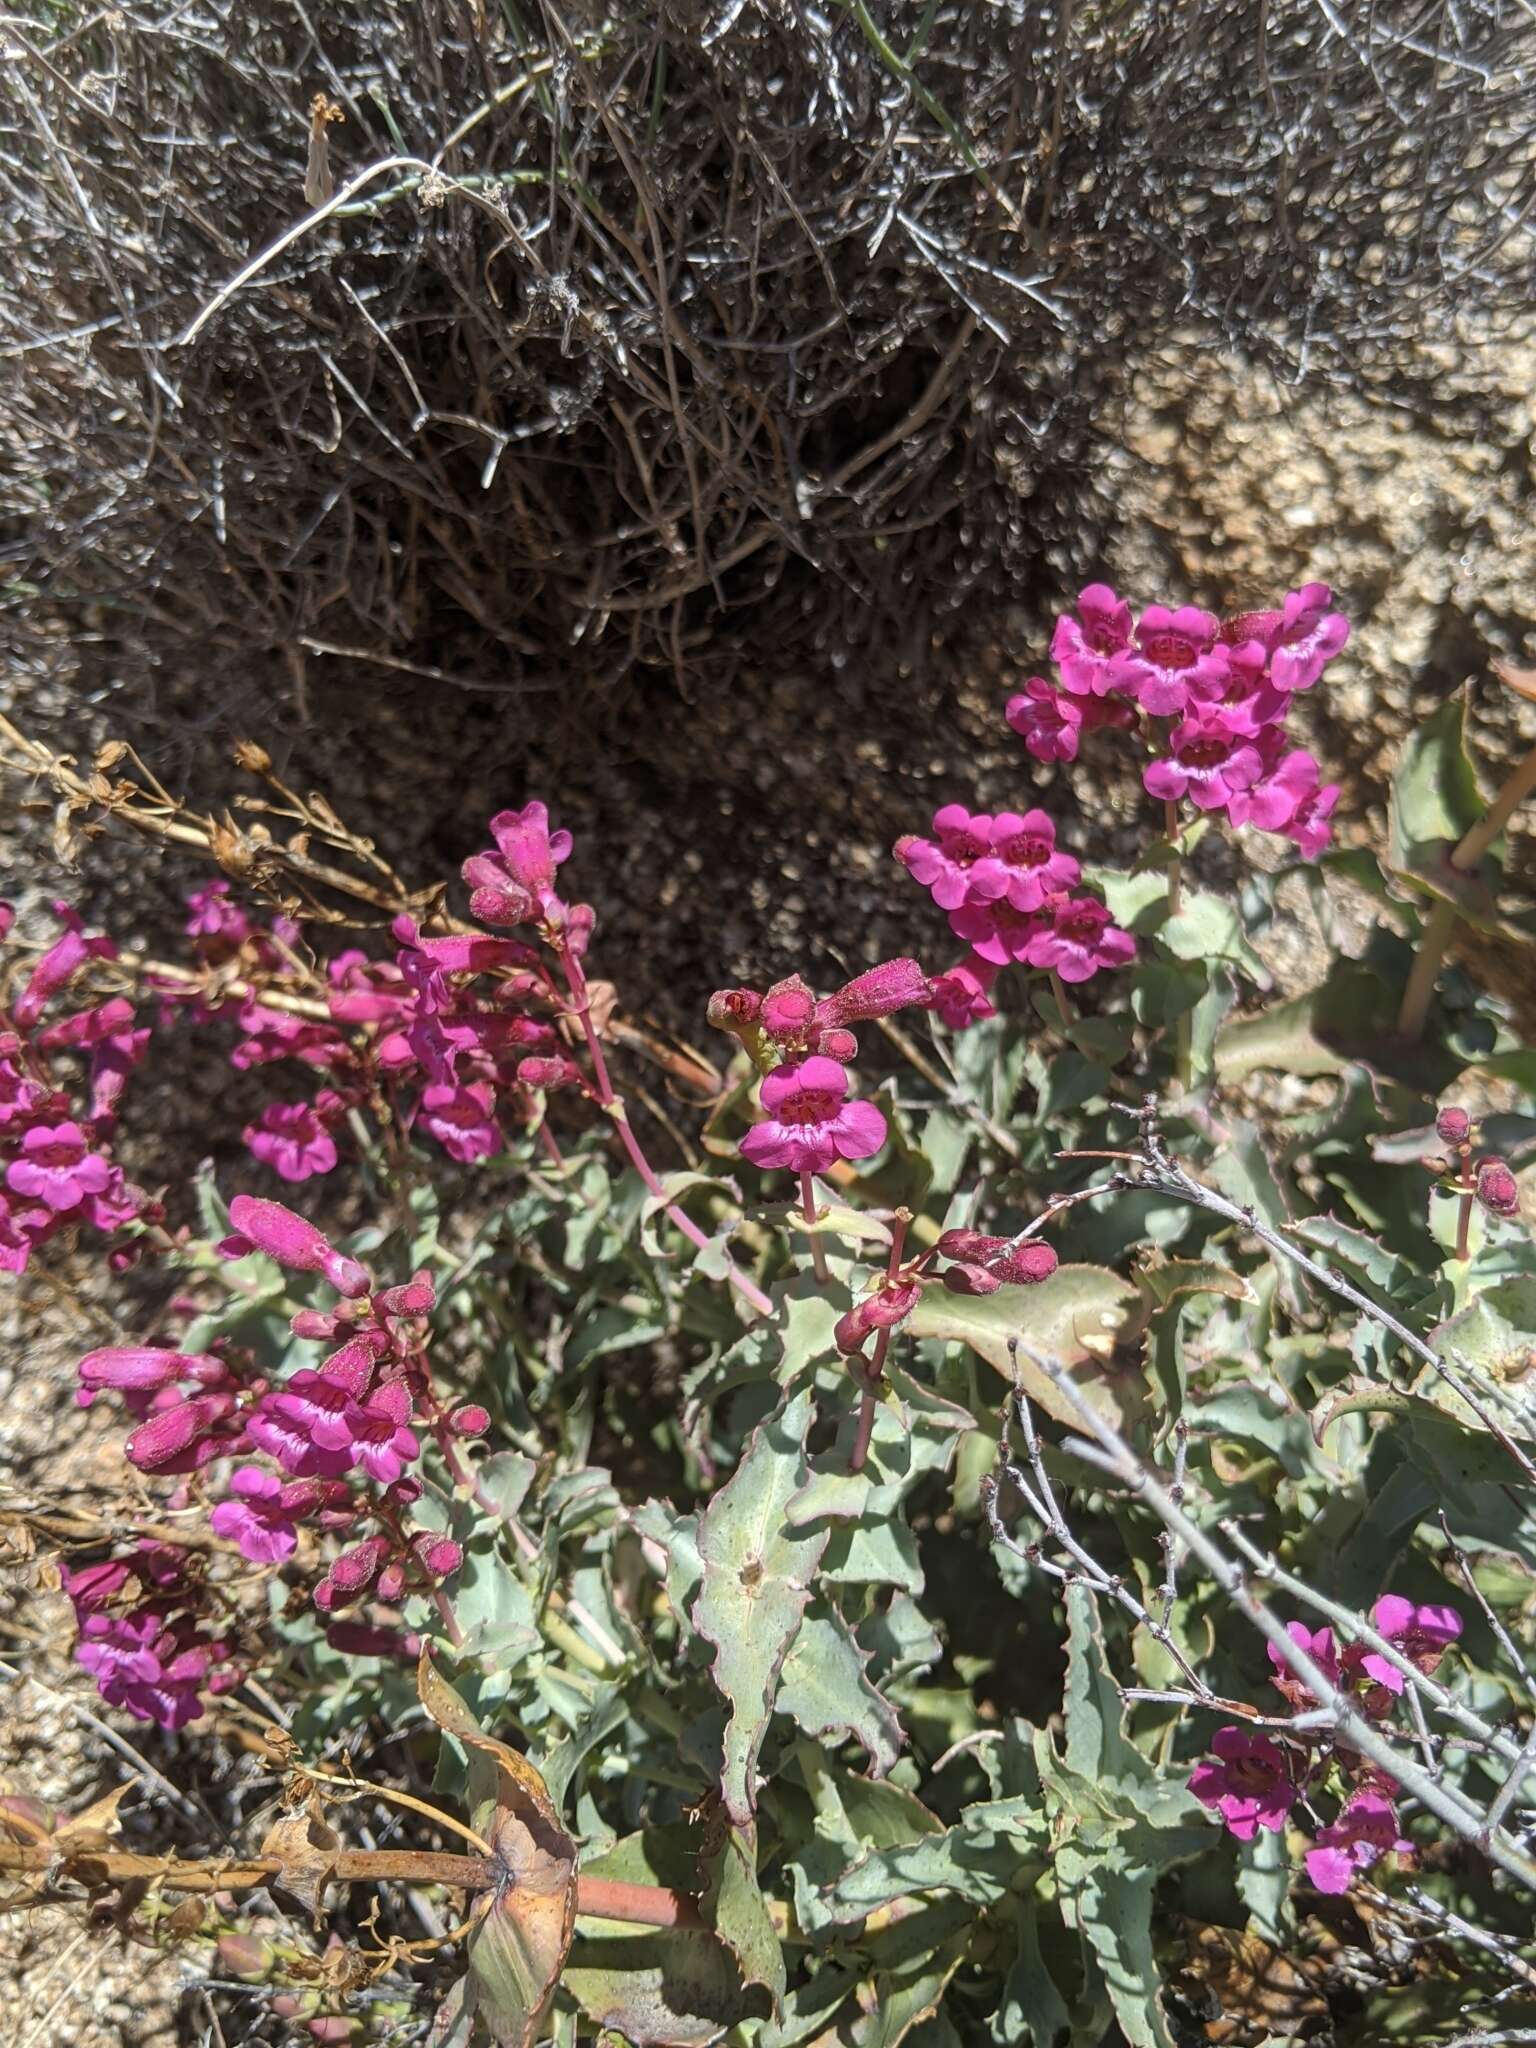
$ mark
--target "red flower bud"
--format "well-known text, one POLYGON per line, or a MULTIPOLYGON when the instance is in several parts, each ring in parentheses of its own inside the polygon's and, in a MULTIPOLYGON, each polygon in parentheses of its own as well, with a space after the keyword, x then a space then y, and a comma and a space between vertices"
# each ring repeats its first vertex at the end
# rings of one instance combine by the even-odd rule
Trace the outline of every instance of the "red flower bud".
POLYGON ((1496 1157, 1488 1157, 1479 1162, 1476 1175, 1476 1197, 1486 1210, 1497 1216, 1510 1217, 1518 1215, 1520 1208, 1520 1191, 1513 1172, 1505 1161, 1496 1157))
POLYGON ((473 1438, 484 1434, 489 1427, 491 1419, 487 1410, 478 1404, 466 1404, 454 1411, 450 1418, 450 1428, 455 1436, 473 1438))
POLYGON ((1470 1134, 1471 1120, 1466 1110, 1455 1107, 1444 1107, 1437 1114, 1435 1129, 1441 1141, 1451 1146, 1460 1146, 1466 1142, 1470 1134))

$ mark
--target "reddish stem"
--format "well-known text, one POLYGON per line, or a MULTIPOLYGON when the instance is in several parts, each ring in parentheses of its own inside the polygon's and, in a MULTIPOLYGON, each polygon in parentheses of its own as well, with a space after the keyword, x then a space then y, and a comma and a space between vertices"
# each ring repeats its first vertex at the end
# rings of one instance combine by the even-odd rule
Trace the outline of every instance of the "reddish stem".
MULTIPOLYGON (((669 1201, 629 1122, 624 1105, 613 1089, 600 1039, 591 1017, 589 995, 581 965, 568 951, 562 954, 562 962, 591 1063, 597 1098, 612 1119, 625 1150, 648 1190, 665 1204, 668 1217, 697 1248, 704 1249, 710 1241, 706 1233, 677 1205, 669 1201)), ((762 1289, 727 1256, 727 1273, 731 1286, 760 1314, 771 1317, 774 1306, 762 1289)))
POLYGON ((1458 1261, 1465 1262, 1470 1254, 1470 1227, 1475 1197, 1474 1190, 1466 1189, 1460 1196, 1457 1233, 1456 1256, 1458 1261))
MULTIPOLYGON (((855 1474, 862 1471, 867 1459, 876 1411, 877 1390, 883 1377, 885 1361, 893 1331, 889 1325, 877 1331, 873 1354, 866 1369, 854 1441, 850 1451, 849 1470, 855 1474)), ((887 1264, 886 1283, 893 1284, 900 1269, 910 1212, 898 1208, 893 1219, 892 1240, 887 1264)))

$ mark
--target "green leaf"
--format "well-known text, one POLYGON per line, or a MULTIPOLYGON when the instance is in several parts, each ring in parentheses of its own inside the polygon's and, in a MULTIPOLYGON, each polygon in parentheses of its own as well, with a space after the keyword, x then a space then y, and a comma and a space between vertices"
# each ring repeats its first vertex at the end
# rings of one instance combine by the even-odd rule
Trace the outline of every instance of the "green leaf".
POLYGON ((806 1614, 782 1669, 776 1711, 792 1719, 803 1733, 823 1738, 833 1734, 858 1741, 868 1753, 875 1776, 884 1776, 896 1762, 905 1738, 896 1711, 866 1675, 871 1653, 860 1648, 840 1611, 829 1605, 806 1614))
POLYGON ((839 1925, 861 1920, 882 1907, 922 1891, 951 1891, 981 1906, 990 1905, 1011 1891, 1026 1892, 1046 1866, 1046 1821, 1040 1798, 1037 1793, 966 1806, 954 1826, 906 1843, 869 1851, 822 1894, 821 1903, 829 1921, 839 1925))
POLYGON ((1482 1290, 1469 1306, 1439 1325, 1431 1337, 1434 1348, 1453 1362, 1465 1361, 1498 1383, 1522 1384, 1536 1365, 1536 1276, 1524 1275, 1482 1290))
POLYGON ((1460 911, 1480 922, 1492 921, 1493 899, 1485 876, 1457 873, 1448 859, 1457 844, 1484 814, 1485 806, 1466 742, 1466 722, 1471 692, 1463 690, 1448 698, 1430 718, 1418 724, 1405 740, 1393 778, 1390 798, 1387 863, 1399 876, 1424 893, 1455 903, 1460 911))
POLYGON ((782 1948, 757 1877, 756 1828, 745 1829, 730 1826, 711 1865, 702 1907, 707 1921, 737 1959, 744 1985, 760 1985, 769 1992, 775 2016, 780 2015, 788 1978, 782 1948))
POLYGON ((691 1612, 694 1629, 717 1650, 711 1675, 730 1708, 723 1749, 721 1788, 727 1812, 738 1826, 749 1826, 756 1806, 755 1764, 773 1707, 780 1671, 808 1603, 810 1586, 828 1541, 827 1527, 798 1531, 786 1521, 785 1508, 807 1479, 805 1442, 812 1415, 811 1396, 803 1392, 763 1423, 751 1436, 735 1473, 712 1498, 700 1522, 697 1539, 704 1580, 691 1612))
POLYGON ((1248 943, 1237 907, 1209 892, 1197 890, 1186 895, 1180 911, 1165 922, 1159 933, 1160 940, 1174 956, 1187 962, 1225 960, 1240 968, 1261 989, 1268 989, 1273 981, 1263 961, 1248 943))
POLYGON ((1257 1070, 1268 1069, 1307 1078, 1339 1073, 1352 1058, 1376 1064, 1393 1045, 1401 986, 1395 992, 1381 976, 1360 962, 1338 958, 1321 985, 1296 998, 1226 1024, 1217 1035, 1214 1056, 1216 1070, 1226 1082, 1238 1082, 1257 1070))
POLYGON ((660 1242, 658 1225, 669 1207, 678 1205, 683 1194, 698 1188, 710 1188, 723 1192, 731 1203, 739 1207, 741 1199, 740 1190, 732 1180, 695 1171, 680 1171, 660 1177, 661 1195, 648 1194, 640 1208, 639 1229, 641 1247, 650 1258, 665 1260, 672 1256, 660 1242))
POLYGON ((1146 1380, 1139 1363, 1128 1365, 1114 1355, 1140 1301, 1135 1287, 1105 1267, 1062 1264, 1046 1281, 1030 1287, 1004 1288, 989 1296, 965 1296, 927 1287, 906 1327, 913 1336, 966 1343, 1011 1382, 1009 1338, 1019 1338, 1019 1377, 1030 1399, 1058 1420, 1077 1426, 1083 1418, 1028 1352, 1060 1368, 1095 1406, 1119 1424, 1138 1416, 1145 1404, 1146 1380))

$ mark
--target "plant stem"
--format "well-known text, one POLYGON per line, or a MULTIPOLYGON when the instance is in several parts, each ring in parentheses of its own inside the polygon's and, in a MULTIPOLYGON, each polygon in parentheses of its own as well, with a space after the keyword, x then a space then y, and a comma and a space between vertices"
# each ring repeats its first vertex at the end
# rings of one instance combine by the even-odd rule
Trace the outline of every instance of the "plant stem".
POLYGON ((1474 1190, 1466 1190, 1460 1195, 1458 1212, 1456 1258, 1460 1262, 1465 1262, 1469 1256, 1470 1227, 1475 1196, 1474 1190))
POLYGON ((1052 968, 1049 972, 1049 983, 1053 998, 1057 1006, 1060 1023, 1063 1034, 1069 1032, 1076 1019, 1076 1013, 1071 1001, 1056 969, 1052 968))
POLYGON ((1442 898, 1436 900, 1430 914, 1423 922, 1413 964, 1405 988, 1397 1020, 1397 1034, 1413 1043, 1421 1038, 1439 971, 1456 924, 1456 910, 1451 902, 1442 898))
MULTIPOLYGON (((1455 904, 1439 897, 1421 930, 1414 962, 1404 994, 1398 1020, 1398 1034, 1414 1043, 1421 1037, 1440 966, 1454 932, 1458 914, 1455 904)), ((1467 831, 1449 856, 1449 866, 1460 873, 1472 873, 1517 808, 1536 790, 1536 748, 1532 749, 1505 781, 1482 818, 1467 831)))
MULTIPOLYGON (((625 1150, 649 1192, 664 1203, 668 1217, 697 1248, 704 1249, 710 1241, 707 1235, 678 1205, 669 1201, 629 1122, 623 1101, 613 1089, 600 1039, 591 1017, 589 996, 581 964, 568 951, 562 954, 562 963, 591 1064, 598 1099, 612 1120, 625 1150)), ((742 1298, 760 1314, 771 1317, 774 1304, 759 1286, 726 1255, 728 1280, 742 1298)))
MULTIPOLYGON (((1180 1012, 1175 1024, 1175 1069, 1178 1086, 1186 1092, 1192 1083, 1192 1018, 1189 1010, 1180 1012)), ((1183 866, 1182 858, 1176 851, 1168 870, 1167 913, 1169 921, 1179 915, 1182 907, 1182 888, 1183 866)), ((1180 835, 1179 806, 1175 800, 1164 800, 1164 828, 1166 838, 1177 848, 1180 835)))
POLYGON ((819 1285, 826 1286, 830 1279, 824 1248, 819 1234, 814 1228, 817 1218, 812 1174, 808 1171, 803 1171, 800 1176, 802 1210, 806 1223, 812 1227, 810 1231, 810 1246, 813 1271, 819 1285))
MULTIPOLYGON (((865 1371, 855 1435, 849 1458, 849 1471, 856 1474, 863 1469, 867 1459, 876 1410, 877 1391, 883 1376, 885 1360, 893 1330, 888 1326, 877 1331, 873 1354, 865 1371)), ((898 1208, 893 1217, 891 1245, 887 1264, 886 1279, 888 1285, 894 1283, 900 1268, 910 1216, 907 1210, 898 1208)))

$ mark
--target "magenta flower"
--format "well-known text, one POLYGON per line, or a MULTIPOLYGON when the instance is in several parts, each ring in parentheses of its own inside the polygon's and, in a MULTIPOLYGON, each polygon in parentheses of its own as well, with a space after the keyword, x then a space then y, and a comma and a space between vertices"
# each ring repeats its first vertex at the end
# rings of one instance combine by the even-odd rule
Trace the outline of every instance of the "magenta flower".
POLYGON ((56 900, 51 906, 54 917, 66 927, 59 939, 37 962, 20 997, 14 1001, 11 1012, 19 1028, 29 1030, 35 1025, 52 996, 65 986, 89 958, 116 958, 116 945, 106 936, 86 937, 80 916, 67 904, 56 900))
POLYGON ((0 1130, 13 1123, 20 1124, 31 1118, 47 1098, 48 1091, 43 1085, 23 1074, 10 1058, 0 1058, 0 1130))
POLYGON ((1330 610, 1332 592, 1326 583, 1312 583, 1286 596, 1271 655, 1270 668, 1275 686, 1283 691, 1305 690, 1317 681, 1328 662, 1342 649, 1349 637, 1350 625, 1343 615, 1330 610))
MULTIPOLYGON (((1325 1626, 1313 1631, 1297 1620, 1287 1624, 1287 1634, 1296 1645, 1309 1656, 1336 1689, 1342 1684, 1339 1652, 1331 1629, 1325 1626)), ((1277 1647, 1272 1643, 1266 1645, 1268 1659, 1274 1668, 1273 1683, 1295 1711, 1305 1711, 1318 1704, 1305 1682, 1293 1673, 1277 1647)))
POLYGON ((1059 898, 1047 907, 1051 922, 1034 937, 1025 956, 1029 965, 1056 972, 1064 983, 1083 983, 1100 971, 1124 966, 1136 955, 1135 938, 1115 924, 1107 907, 1091 897, 1059 898))
POLYGON ((154 1405, 149 1416, 128 1437, 124 1447, 127 1458, 141 1470, 164 1474, 182 1474, 197 1471, 216 1458, 243 1447, 245 1427, 232 1392, 220 1391, 185 1397, 168 1390, 156 1399, 167 1405, 154 1405))
POLYGON ((231 883, 220 878, 188 894, 186 900, 190 914, 183 928, 187 935, 195 938, 224 940, 231 946, 237 946, 251 936, 252 926, 244 910, 230 899, 231 883))
POLYGON ((24 1206, 10 1200, 0 1189, 0 1272, 20 1273, 25 1271, 32 1252, 52 1234, 57 1221, 54 1211, 38 1206, 24 1206))
POLYGON ((1051 657, 1060 669, 1065 688, 1075 696, 1103 696, 1119 686, 1111 665, 1132 646, 1132 616, 1130 606, 1107 585, 1093 583, 1080 592, 1075 613, 1058 617, 1051 642, 1051 657))
POLYGON ((207 1678, 211 1655, 208 1645, 180 1648, 176 1632, 166 1627, 162 1617, 148 1610, 124 1618, 93 1613, 84 1622, 76 1660, 96 1678, 99 1694, 109 1704, 169 1730, 178 1729, 204 1712, 200 1691, 207 1678))
POLYGON ((839 1063, 823 1055, 812 1055, 802 1060, 787 1062, 764 1077, 759 1091, 766 1118, 744 1133, 740 1148, 743 1156, 756 1166, 819 1174, 840 1159, 855 1160, 878 1153, 887 1136, 886 1118, 872 1102, 846 1099, 850 1076, 839 1063))
POLYGON ((988 995, 999 971, 996 964, 972 952, 966 959, 931 980, 931 1006, 947 1029, 957 1032, 998 1013, 988 995))
POLYGON ((1082 875, 1078 860, 1056 848, 1054 823, 1044 811, 1033 809, 1024 815, 1001 813, 992 822, 992 844, 1007 873, 1007 900, 1015 909, 1026 912, 1037 910, 1046 899, 1076 885, 1082 875))
POLYGON ((339 1410, 322 1413, 310 1428, 313 1441, 321 1450, 345 1456, 347 1466, 358 1465, 378 1484, 389 1485, 399 1479, 406 1465, 420 1456, 420 1441, 408 1425, 413 1403, 408 1388, 399 1380, 382 1382, 365 1400, 348 1399, 339 1410))
POLYGON ((1158 717, 1181 716, 1195 698, 1217 695, 1225 688, 1230 671, 1229 650, 1218 641, 1219 623, 1213 615, 1192 606, 1173 611, 1156 604, 1147 608, 1136 625, 1134 649, 1114 656, 1106 667, 1107 686, 1134 697, 1145 710, 1158 717))
POLYGON ((1228 1725, 1218 1730, 1211 1744, 1217 1760, 1200 1762, 1190 1776, 1189 1789, 1198 1800, 1218 1811, 1226 1828, 1239 1840, 1251 1840, 1260 1827, 1279 1833, 1297 1796, 1285 1753, 1268 1738, 1228 1725))
POLYGON ((417 1124, 439 1143, 452 1159, 465 1164, 494 1155, 502 1148, 502 1135, 495 1118, 493 1089, 484 1082, 462 1084, 431 1084, 423 1090, 417 1114, 417 1124))
POLYGON ((140 1403, 136 1412, 146 1412, 150 1396, 186 1377, 190 1360, 178 1351, 155 1348, 106 1347, 87 1353, 78 1363, 80 1389, 76 1398, 79 1406, 90 1406, 97 1393, 109 1387, 124 1394, 130 1406, 140 1403))
POLYGON ((1303 1858, 1310 1880, 1320 1892, 1337 1895, 1347 1892, 1357 1872, 1370 1867, 1386 1852, 1412 1854, 1412 1844, 1400 1835, 1394 1805, 1381 1792, 1367 1789, 1354 1795, 1335 1822, 1321 1831, 1316 1844, 1303 1858))
POLYGON ((246 1126, 242 1135, 251 1153, 289 1182, 300 1182, 331 1171, 338 1161, 334 1141, 311 1103, 268 1103, 258 1123, 246 1126))
POLYGON ((1256 780, 1230 797, 1227 814, 1234 826, 1252 825, 1272 833, 1287 829, 1305 798, 1317 794, 1320 778, 1317 761, 1306 749, 1285 749, 1283 736, 1277 731, 1259 738, 1258 747, 1262 770, 1256 780))
POLYGON ((367 1272, 359 1263, 335 1251, 322 1232, 279 1202, 241 1195, 229 1205, 235 1233, 218 1247, 224 1257, 239 1258, 257 1250, 285 1266, 297 1270, 322 1272, 338 1293, 354 1298, 367 1294, 370 1284, 367 1272))
POLYGON ((949 804, 934 813, 932 841, 909 834, 897 840, 894 849, 895 856, 921 885, 927 888, 940 908, 951 911, 966 903, 992 903, 1007 893, 1008 878, 994 851, 992 836, 994 820, 987 814, 969 814, 961 804, 949 804))
POLYGON ((283 1487, 276 1478, 255 1466, 237 1468, 230 1483, 236 1498, 222 1501, 211 1510, 210 1525, 215 1534, 236 1544, 246 1560, 257 1563, 278 1563, 293 1553, 297 1543, 295 1520, 283 1507, 283 1487))
POLYGON ((22 1156, 12 1162, 7 1170, 7 1185, 18 1195, 31 1198, 58 1214, 75 1209, 89 1193, 102 1193, 108 1186, 112 1175, 108 1162, 90 1151, 84 1134, 77 1124, 68 1121, 55 1124, 39 1124, 26 1132, 22 1141, 22 1156))
POLYGON ((1027 679, 1022 691, 1009 699, 1005 709, 1006 722, 1022 738, 1031 757, 1044 762, 1076 760, 1084 720, 1082 702, 1038 676, 1027 679))
POLYGON ((969 903, 949 912, 950 929, 971 947, 973 957, 995 968, 1032 959, 1033 946, 1051 928, 1051 911, 1045 906, 1030 912, 1020 912, 1005 900, 989 904, 969 903))
POLYGON ((834 1342, 840 1354, 847 1356, 860 1355, 869 1336, 877 1330, 896 1328, 910 1315, 921 1297, 921 1283, 915 1279, 883 1283, 875 1292, 860 1299, 840 1318, 834 1329, 834 1342))
POLYGON ((489 821, 497 851, 477 854, 463 864, 462 877, 471 890, 471 914, 484 923, 512 926, 564 912, 554 892, 555 870, 572 852, 572 839, 568 830, 550 833, 547 807, 537 799, 518 811, 501 811, 489 821))
POLYGON ((265 1395, 248 1420, 247 1431, 251 1441, 296 1477, 338 1477, 356 1461, 349 1455, 351 1436, 343 1418, 352 1398, 346 1387, 308 1368, 295 1373, 282 1389, 265 1395))
MULTIPOLYGON (((1461 1636, 1463 1625, 1458 1613, 1446 1605, 1418 1605, 1398 1595, 1385 1595, 1376 1602, 1371 1615, 1373 1626, 1416 1668, 1427 1675, 1436 1669, 1445 1651, 1461 1636)), ((1354 1647, 1352 1658, 1373 1681, 1395 1696, 1402 1695, 1406 1683, 1401 1673, 1381 1655, 1354 1647)))
POLYGON ((1295 842, 1306 860, 1315 860, 1330 842, 1332 835, 1331 816, 1341 792, 1339 785, 1327 785, 1303 794, 1286 829, 1287 836, 1295 842))
POLYGON ((1168 736, 1169 755, 1149 763, 1142 776, 1147 793, 1169 802, 1186 798, 1201 810, 1221 809, 1259 780, 1264 766, 1258 747, 1235 732, 1229 718, 1219 710, 1201 709, 1183 720, 1168 736))

